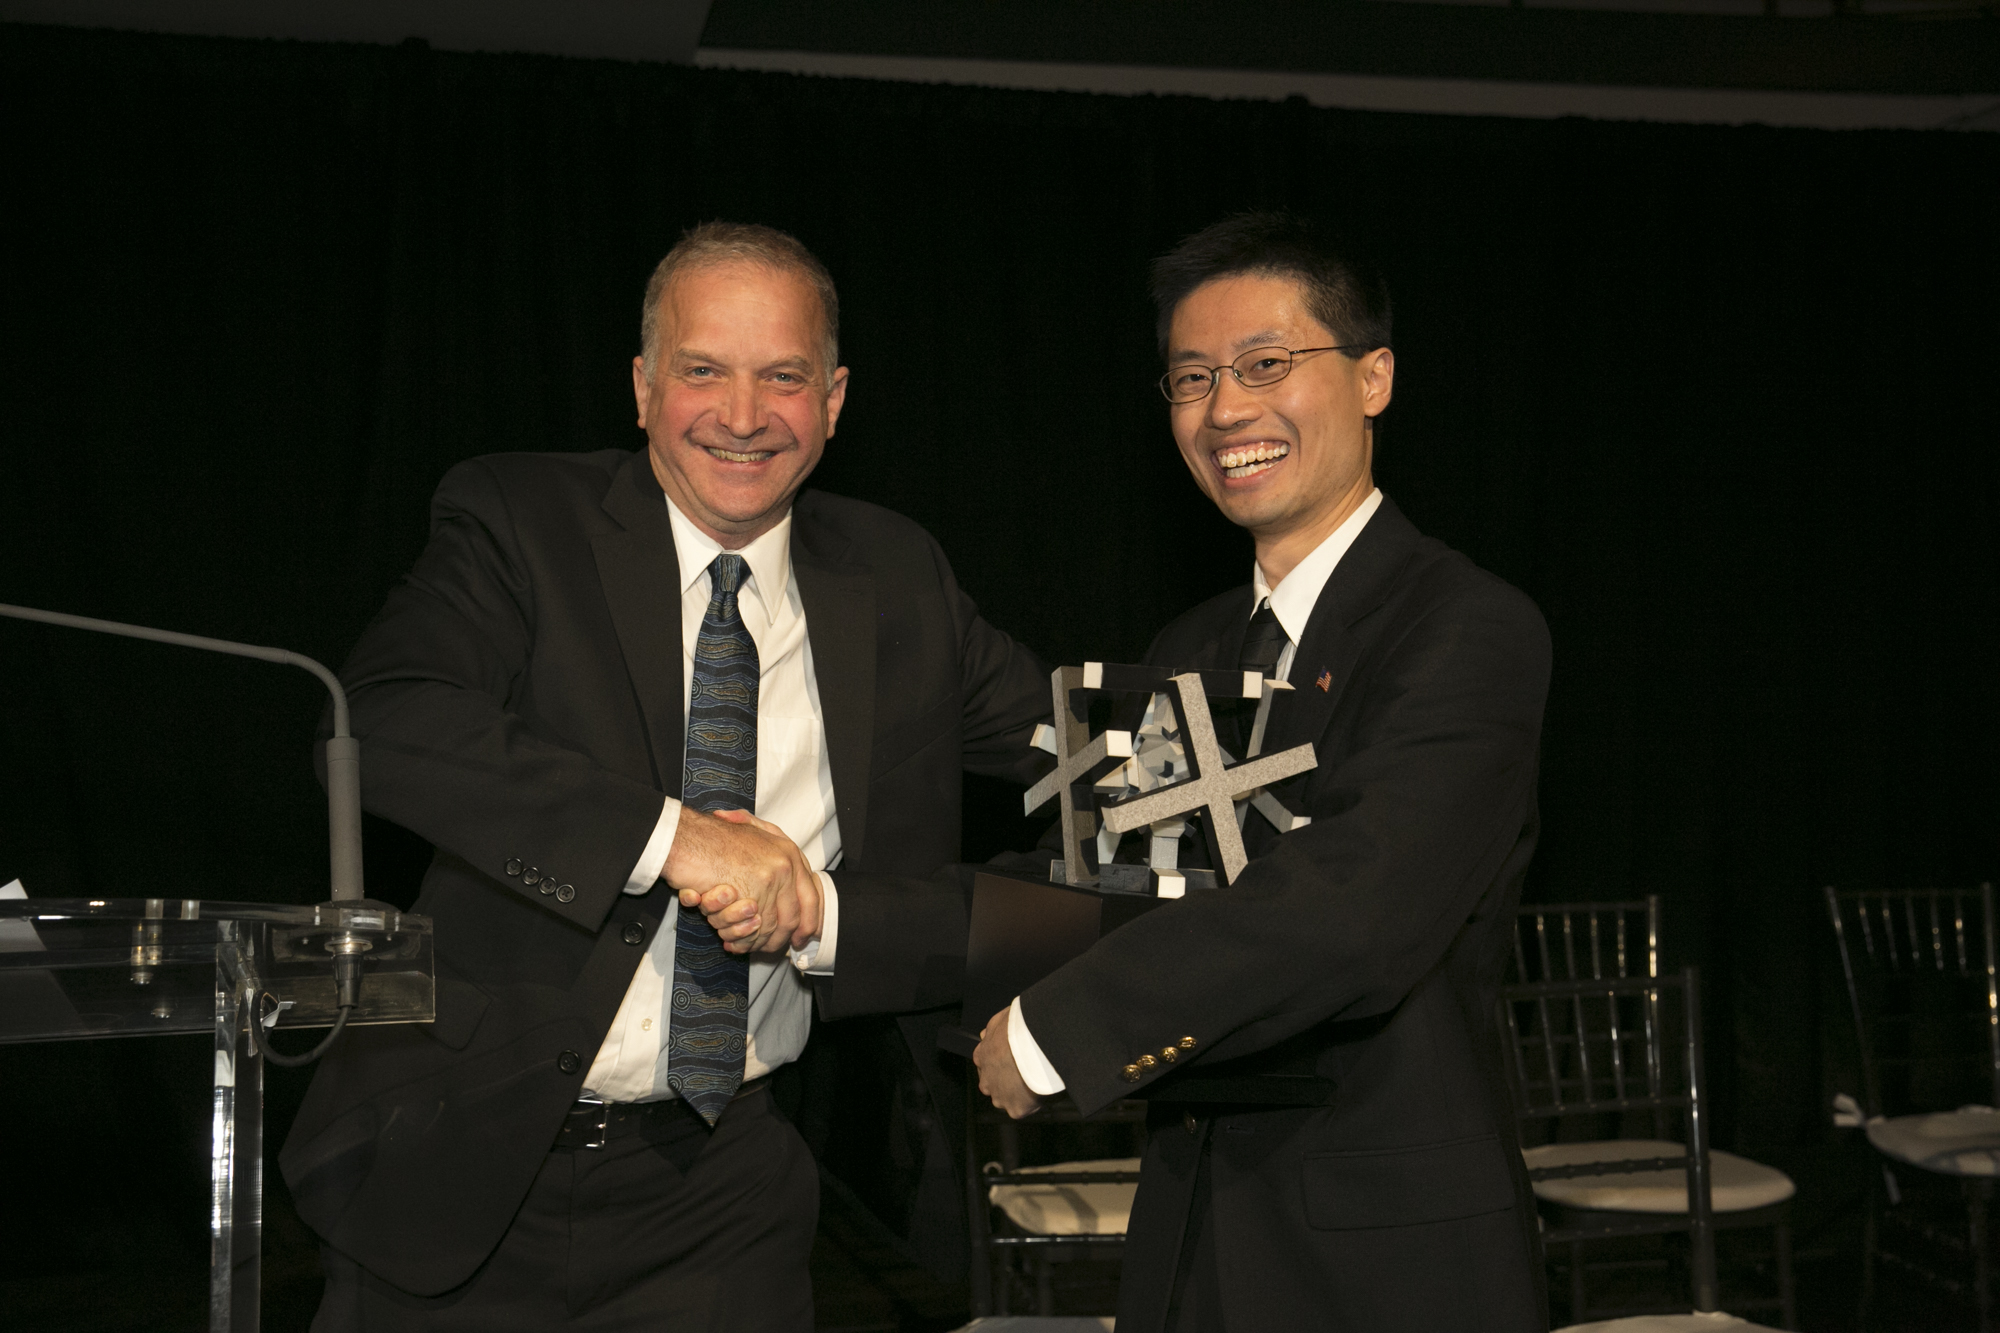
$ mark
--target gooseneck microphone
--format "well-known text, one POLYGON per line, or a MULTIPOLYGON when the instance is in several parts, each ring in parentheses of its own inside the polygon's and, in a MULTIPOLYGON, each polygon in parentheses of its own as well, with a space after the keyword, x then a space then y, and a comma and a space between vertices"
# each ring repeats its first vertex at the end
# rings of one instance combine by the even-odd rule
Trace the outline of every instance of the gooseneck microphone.
MULTIPOLYGON (((0 603, 0 616, 244 657, 298 667, 313 673, 329 689, 333 707, 333 735, 326 743, 327 782, 332 916, 340 921, 343 908, 359 907, 364 901, 359 765, 360 743, 350 733, 348 700, 335 674, 317 660, 292 651, 0 603)), ((311 1062, 323 1054, 340 1034, 359 997, 362 955, 373 946, 364 935, 345 928, 334 931, 327 946, 332 954, 338 1016, 326 1038, 313 1050, 301 1056, 286 1056, 272 1050, 264 1043, 262 1014, 252 1012, 248 1025, 263 1056, 277 1066, 293 1067, 311 1062)))

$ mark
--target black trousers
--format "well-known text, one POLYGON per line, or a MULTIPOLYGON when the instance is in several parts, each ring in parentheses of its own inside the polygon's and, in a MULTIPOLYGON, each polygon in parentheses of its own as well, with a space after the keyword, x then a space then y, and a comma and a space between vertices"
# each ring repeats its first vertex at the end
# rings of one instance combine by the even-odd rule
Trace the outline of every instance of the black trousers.
POLYGON ((560 1149, 550 1152, 499 1247, 464 1286, 438 1297, 415 1297, 382 1281, 330 1247, 321 1249, 328 1286, 311 1333, 625 1333, 810 1333, 814 1319, 808 1264, 818 1217, 817 1169, 803 1140, 760 1088, 733 1101, 712 1131, 691 1111, 679 1106, 652 1135, 629 1134, 600 1149, 560 1149))

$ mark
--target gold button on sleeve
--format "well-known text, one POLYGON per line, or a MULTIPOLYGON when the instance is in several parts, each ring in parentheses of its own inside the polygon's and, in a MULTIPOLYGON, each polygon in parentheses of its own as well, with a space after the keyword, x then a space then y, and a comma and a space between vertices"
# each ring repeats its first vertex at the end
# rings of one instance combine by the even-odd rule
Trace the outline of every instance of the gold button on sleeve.
POLYGON ((1141 1079, 1141 1068, 1136 1064, 1129 1064, 1123 1067, 1122 1076, 1125 1082, 1134 1083, 1141 1079))
POLYGON ((1172 1045, 1162 1049, 1159 1056, 1160 1060, 1166 1063, 1173 1063, 1178 1059, 1179 1053, 1178 1049, 1172 1045))
POLYGON ((1197 1044, 1196 1038, 1190 1036, 1185 1036, 1181 1038, 1177 1044, 1181 1050, 1191 1050, 1195 1048, 1197 1044))
POLYGON ((1156 1066, 1158 1062, 1151 1054, 1145 1054, 1138 1057, 1136 1064, 1143 1069, 1150 1069, 1156 1066))

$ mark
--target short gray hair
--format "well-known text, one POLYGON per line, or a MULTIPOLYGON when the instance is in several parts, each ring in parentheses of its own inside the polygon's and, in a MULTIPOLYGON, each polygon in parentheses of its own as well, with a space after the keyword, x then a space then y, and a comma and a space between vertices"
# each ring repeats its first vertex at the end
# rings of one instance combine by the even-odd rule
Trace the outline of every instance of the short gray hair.
POLYGON ((829 271, 812 252, 792 235, 768 226, 714 220, 692 227, 656 266, 645 288, 641 327, 643 369, 648 383, 654 376, 658 352, 659 305, 668 285, 683 272, 720 263, 743 262, 802 277, 817 295, 821 311, 823 371, 829 385, 839 362, 838 335, 838 296, 829 271))

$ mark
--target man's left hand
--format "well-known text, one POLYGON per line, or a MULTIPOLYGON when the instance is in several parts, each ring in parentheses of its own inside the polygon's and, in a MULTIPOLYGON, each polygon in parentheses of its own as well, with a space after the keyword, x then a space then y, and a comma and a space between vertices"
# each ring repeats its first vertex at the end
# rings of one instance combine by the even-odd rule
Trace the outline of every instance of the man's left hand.
POLYGON ((742 809, 714 811, 713 818, 727 824, 750 827, 768 836, 788 854, 791 872, 785 887, 764 903, 732 883, 718 883, 704 892, 691 887, 680 888, 678 895, 683 908, 700 910, 720 936, 728 952, 742 954, 801 948, 821 930, 822 905, 819 879, 783 829, 742 809))
POLYGON ((1017 1120, 1033 1114, 1042 1107, 1040 1098, 1027 1087, 1016 1065, 1008 1035, 1011 1006, 998 1011, 982 1030, 973 1060, 979 1072, 979 1090, 991 1098, 995 1106, 1017 1120))

